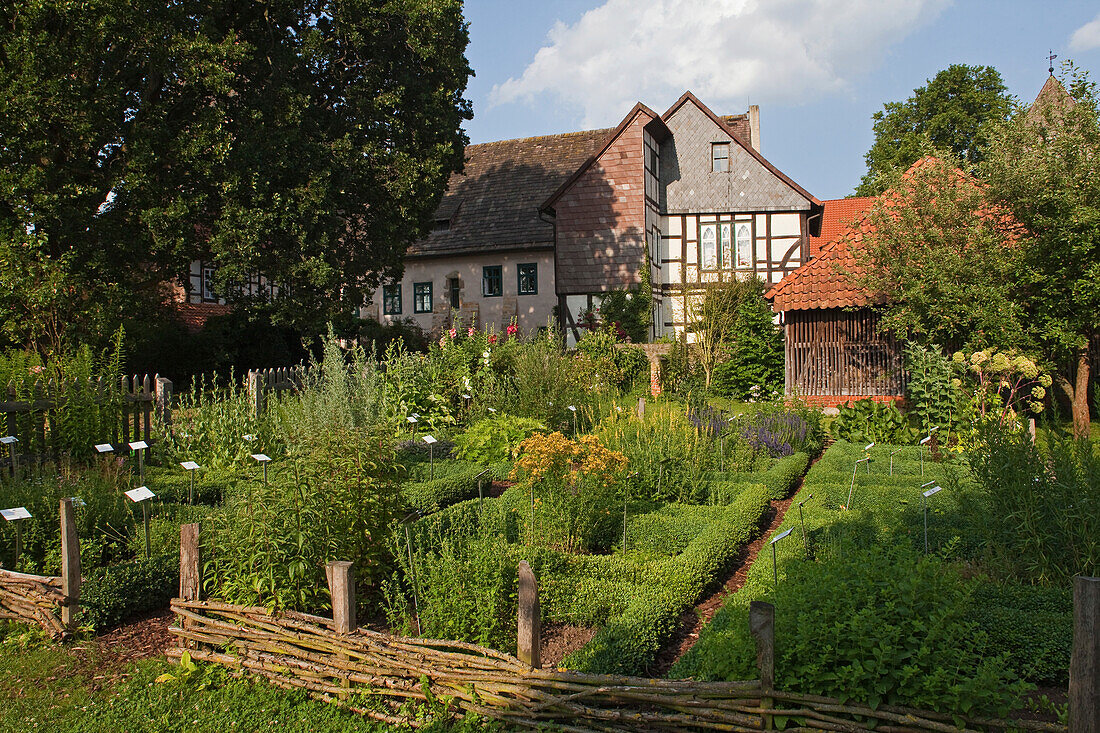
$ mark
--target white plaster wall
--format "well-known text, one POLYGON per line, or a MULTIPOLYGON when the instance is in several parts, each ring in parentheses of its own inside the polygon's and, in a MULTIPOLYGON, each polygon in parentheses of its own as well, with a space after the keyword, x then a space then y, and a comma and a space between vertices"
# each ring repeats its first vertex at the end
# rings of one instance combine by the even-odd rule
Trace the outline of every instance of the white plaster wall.
POLYGON ((430 332, 449 324, 451 312, 446 279, 457 276, 461 283, 461 306, 464 312, 476 308, 478 327, 485 329, 493 327, 499 332, 509 324, 513 316, 524 333, 547 325, 557 301, 555 293, 553 252, 548 251, 531 253, 510 253, 407 260, 402 285, 402 314, 390 316, 382 313, 382 287, 377 290, 361 313, 365 317, 373 317, 385 323, 412 317, 425 331, 430 332), (482 267, 495 265, 502 266, 503 295, 499 297, 482 297, 482 267), (538 294, 518 295, 518 264, 538 264, 538 294), (433 282, 433 313, 414 313, 414 283, 433 282))

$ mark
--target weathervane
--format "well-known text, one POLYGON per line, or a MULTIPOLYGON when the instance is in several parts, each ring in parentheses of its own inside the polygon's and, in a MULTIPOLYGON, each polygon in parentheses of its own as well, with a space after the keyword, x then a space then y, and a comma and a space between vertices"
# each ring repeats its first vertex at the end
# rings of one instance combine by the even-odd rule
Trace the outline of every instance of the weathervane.
POLYGON ((1054 71, 1053 62, 1057 57, 1053 52, 1051 48, 1048 58, 1050 65, 1048 71, 1052 76, 1054 71))

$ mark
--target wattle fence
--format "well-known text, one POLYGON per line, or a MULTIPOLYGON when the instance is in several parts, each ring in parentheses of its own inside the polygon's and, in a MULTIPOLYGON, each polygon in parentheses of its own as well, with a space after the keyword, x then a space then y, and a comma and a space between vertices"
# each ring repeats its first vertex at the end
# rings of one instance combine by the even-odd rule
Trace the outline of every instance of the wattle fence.
POLYGON ((402 701, 450 698, 460 710, 500 721, 512 727, 539 728, 548 726, 564 731, 755 731, 779 728, 790 731, 882 731, 886 733, 974 733, 991 730, 1022 730, 1066 733, 1068 726, 1039 721, 962 718, 943 713, 885 705, 873 708, 834 699, 779 690, 774 687, 774 608, 765 603, 753 603, 749 627, 757 643, 760 680, 707 682, 589 674, 537 667, 539 630, 537 590, 533 582, 520 584, 519 657, 464 642, 401 637, 357 627, 355 619, 354 579, 350 562, 334 562, 326 567, 333 602, 334 618, 200 600, 201 576, 199 525, 181 527, 181 595, 171 603, 177 622, 169 629, 181 642, 166 653, 174 660, 187 653, 194 659, 257 675, 282 688, 304 690, 313 696, 390 724, 407 723, 398 710, 402 701), (364 697, 373 698, 372 705, 361 704, 364 697))

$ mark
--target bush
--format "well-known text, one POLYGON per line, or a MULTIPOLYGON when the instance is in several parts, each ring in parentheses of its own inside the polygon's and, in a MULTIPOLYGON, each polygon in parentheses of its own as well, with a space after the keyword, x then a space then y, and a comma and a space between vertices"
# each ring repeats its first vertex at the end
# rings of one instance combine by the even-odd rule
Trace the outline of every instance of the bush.
POLYGON ((869 398, 856 401, 840 408, 840 413, 832 424, 831 429, 834 438, 855 443, 867 443, 872 442, 883 443, 904 444, 913 442, 914 435, 900 411, 894 403, 884 404, 869 398))
MULTIPOLYGON (((401 494, 411 507, 423 514, 434 512, 464 500, 478 497, 478 476, 484 469, 475 467, 464 469, 454 473, 436 478, 432 480, 404 484, 401 489, 401 494)), ((492 478, 487 475, 481 478, 486 489, 492 478)))
POLYGON ((179 590, 179 557, 178 552, 145 558, 96 569, 89 573, 82 584, 80 602, 82 624, 90 625, 98 631, 110 628, 135 615, 148 611, 165 608, 179 590))
POLYGON ((501 414, 477 421, 462 434, 455 437, 456 455, 461 459, 483 465, 508 460, 512 457, 513 450, 524 440, 537 431, 547 429, 544 425, 536 420, 511 415, 501 414))
POLYGON ((782 331, 773 321, 773 311, 763 296, 768 286, 758 276, 736 283, 735 312, 729 338, 731 345, 728 358, 715 366, 713 387, 716 393, 739 399, 755 399, 768 398, 775 394, 781 394, 783 386, 784 343, 782 331))
POLYGON ((728 565, 759 530, 759 524, 768 506, 766 490, 761 486, 744 491, 718 521, 709 523, 679 556, 667 560, 650 570, 650 580, 631 601, 624 613, 609 620, 588 645, 565 658, 563 666, 585 672, 611 674, 643 674, 653 662, 661 647, 675 630, 681 615, 715 579, 720 570, 728 565))
MULTIPOLYGON (((905 547, 876 548, 846 553, 825 563, 795 562, 786 567, 786 577, 767 597, 776 605, 776 686, 783 688, 871 704, 901 704, 950 713, 1006 715, 1026 687, 1004 667, 1005 657, 988 654, 989 635, 973 614, 972 585, 965 583, 953 569, 934 558, 924 557, 905 547)), ((724 630, 705 636, 673 672, 710 680, 750 679, 756 677, 755 652, 748 630, 747 604, 737 604, 723 624, 724 630)))
POLYGON ((973 617, 978 626, 988 634, 989 655, 1006 654, 1005 666, 1023 679, 1039 685, 1065 687, 1068 683, 1068 672, 1072 648, 1073 610, 1072 590, 1069 586, 1050 588, 1019 584, 982 582, 973 595, 973 617))

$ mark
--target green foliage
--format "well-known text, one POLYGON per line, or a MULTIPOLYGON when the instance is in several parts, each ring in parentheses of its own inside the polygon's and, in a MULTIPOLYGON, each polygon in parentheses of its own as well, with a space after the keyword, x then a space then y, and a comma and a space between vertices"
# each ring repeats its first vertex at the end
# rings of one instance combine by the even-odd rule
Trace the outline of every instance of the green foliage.
MULTIPOLYGON (((776 684, 782 688, 864 702, 871 705, 902 704, 957 714, 1007 714, 1024 688, 1004 666, 1004 657, 987 654, 988 636, 973 615, 972 588, 954 571, 935 559, 919 556, 911 549, 896 547, 847 552, 824 563, 793 562, 786 567, 786 576, 767 598, 776 605, 776 684)), ((693 660, 695 673, 707 679, 748 679, 755 675, 755 654, 748 633, 727 632, 725 645, 708 644, 693 660)), ((747 627, 747 604, 737 604, 733 625, 747 627)))
POLYGON ((869 398, 855 401, 840 408, 840 413, 831 426, 831 431, 835 438, 855 443, 868 442, 903 444, 912 442, 914 436, 904 417, 894 403, 881 403, 869 398))
POLYGON ((225 469, 248 460, 250 454, 263 451, 274 445, 273 428, 267 416, 257 418, 248 390, 235 375, 231 374, 224 383, 202 374, 190 392, 181 393, 173 410, 171 426, 159 425, 163 440, 163 449, 166 456, 173 463, 192 460, 207 468, 225 469), (245 441, 244 435, 253 435, 259 439, 255 442, 245 441))
POLYGON ((627 337, 634 343, 646 343, 649 339, 652 314, 652 298, 649 282, 639 286, 633 286, 627 289, 614 289, 605 293, 598 309, 600 318, 606 329, 610 329, 627 337))
POLYGON ((545 430, 545 426, 536 420, 504 414, 498 414, 479 420, 468 427, 466 431, 455 437, 456 456, 464 460, 481 465, 498 462, 510 459, 516 446, 536 431, 545 430))
POLYGON ((269 486, 254 480, 242 483, 226 500, 225 511, 215 516, 210 530, 206 533, 204 582, 208 595, 247 605, 263 605, 307 611, 324 611, 330 604, 324 572, 325 563, 334 559, 355 562, 361 598, 370 596, 366 591, 386 574, 385 531, 400 509, 401 499, 396 487, 397 464, 388 432, 377 426, 353 430, 332 430, 312 437, 309 442, 294 448, 286 462, 272 466, 269 486))
POLYGON ((915 343, 907 343, 904 350, 905 363, 909 376, 906 388, 906 397, 909 404, 909 413, 914 417, 921 432, 927 434, 930 429, 937 427, 946 433, 954 429, 968 413, 962 392, 951 361, 937 346, 926 347, 915 343))
POLYGON ((88 573, 82 585, 80 602, 81 612, 80 622, 99 630, 110 628, 133 616, 147 611, 164 608, 179 590, 179 558, 178 539, 176 552, 148 558, 143 558, 96 569, 88 573))
POLYGON ((470 70, 464 54, 468 37, 459 2, 353 3, 312 4, 285 0, 264 7, 245 5, 211 9, 143 1, 129 7, 101 0, 79 5, 19 1, 4 6, 0 47, 7 62, 0 72, 0 176, 4 213, 0 221, 0 320, 20 343, 48 334, 93 336, 105 323, 115 324, 137 304, 152 307, 163 296, 157 282, 184 276, 188 262, 201 257, 218 265, 215 290, 245 307, 272 311, 278 319, 316 331, 328 314, 343 313, 363 303, 366 291, 399 269, 406 246, 427 234, 439 195, 451 173, 461 167, 465 138, 460 125, 472 112, 462 96, 470 70), (280 287, 277 298, 251 297, 235 286, 257 270, 280 287))
MULTIPOLYGON (((424 515, 478 495, 478 476, 484 469, 479 466, 475 466, 444 476, 438 476, 433 480, 409 483, 404 484, 401 488, 401 495, 411 507, 424 515)), ((491 477, 486 476, 481 479, 486 487, 491 481, 491 477)))
POLYGON ((988 128, 991 123, 1002 121, 1008 117, 1012 102, 1000 75, 993 67, 955 64, 940 72, 924 86, 917 88, 906 102, 890 102, 873 115, 875 140, 865 157, 868 169, 855 193, 861 196, 877 195, 889 187, 888 180, 892 172, 906 169, 931 148, 945 150, 972 166, 984 158, 990 146, 988 128))
POLYGON ((610 325, 603 328, 587 331, 577 345, 577 349, 591 364, 591 370, 598 379, 598 383, 614 385, 618 390, 629 393, 644 388, 648 389, 649 362, 643 351, 636 347, 617 347, 618 338, 610 325))
POLYGON ((995 652, 1003 649, 1006 653, 1005 666, 1021 678, 1038 685, 1065 687, 1068 683, 1068 673, 1072 648, 1073 610, 1071 586, 1044 587, 1014 583, 985 583, 978 584, 973 594, 972 615, 978 626, 988 634, 989 646, 995 652))
POLYGON ((1088 439, 1073 439, 1051 432, 1045 444, 1033 444, 1025 433, 1006 430, 991 425, 982 430, 980 443, 967 455, 973 482, 962 487, 974 500, 975 510, 984 513, 980 519, 988 561, 1029 582, 1045 584, 1063 583, 1076 574, 1093 575, 1100 573, 1100 455, 1088 439))
POLYGON ((758 524, 768 504, 764 487, 746 491, 725 511, 723 517, 702 530, 679 556, 668 559, 650 571, 665 582, 648 584, 630 603, 622 614, 612 618, 598 632, 590 643, 564 660, 562 666, 587 672, 617 674, 642 674, 653 662, 662 645, 674 631, 684 610, 694 603, 723 567, 727 566, 758 531, 758 524))
POLYGON ((736 310, 729 338, 729 357, 715 366, 714 386, 717 393, 739 399, 762 399, 782 392, 783 384, 784 345, 782 331, 773 321, 773 312, 763 296, 768 286, 759 276, 730 285, 736 292, 736 310))

